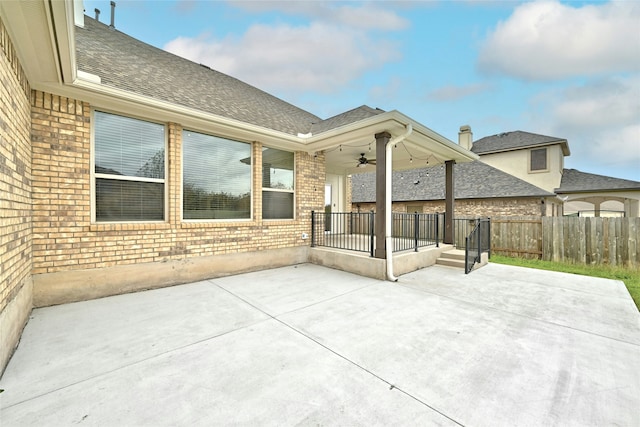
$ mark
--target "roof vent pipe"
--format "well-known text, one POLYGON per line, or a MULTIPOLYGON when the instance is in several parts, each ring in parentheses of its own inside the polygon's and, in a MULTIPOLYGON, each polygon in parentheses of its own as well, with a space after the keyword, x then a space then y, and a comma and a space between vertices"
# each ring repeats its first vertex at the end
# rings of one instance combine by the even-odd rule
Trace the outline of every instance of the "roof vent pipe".
POLYGON ((114 20, 115 22, 115 11, 116 3, 113 1, 110 2, 111 8, 111 17, 110 28, 115 29, 114 20))
POLYGON ((97 8, 94 9, 95 15, 95 20, 98 21, 99 21, 100 10, 97 8))

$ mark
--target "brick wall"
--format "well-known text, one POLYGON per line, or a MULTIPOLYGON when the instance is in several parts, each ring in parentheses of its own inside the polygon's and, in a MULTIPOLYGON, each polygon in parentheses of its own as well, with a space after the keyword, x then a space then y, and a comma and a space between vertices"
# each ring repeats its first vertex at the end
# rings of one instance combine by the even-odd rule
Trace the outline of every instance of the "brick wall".
POLYGON ((0 294, 0 313, 17 294, 31 277, 32 247, 31 220, 32 216, 31 209, 32 173, 31 169, 30 126, 29 84, 1 19, 0 22, 0 205, 0 294))
MULTIPOLYGON (((541 207, 539 198, 509 198, 497 199, 477 199, 455 200, 455 217, 465 217, 469 216, 473 217, 512 216, 541 216, 541 207)), ((405 212, 407 208, 407 204, 414 206, 421 204, 423 208, 422 212, 426 213, 445 212, 445 205, 444 201, 435 201, 393 202, 393 212, 405 212)), ((353 205, 352 210, 354 211, 367 212, 371 210, 375 210, 375 203, 360 203, 353 205)))
POLYGON ((261 220, 261 168, 262 144, 253 142, 254 169, 253 174, 253 220, 230 222, 183 222, 180 218, 182 198, 181 193, 181 124, 168 123, 168 204, 167 221, 162 223, 139 223, 91 224, 90 140, 91 124, 90 106, 82 102, 34 91, 32 97, 32 126, 34 185, 34 274, 51 273, 71 270, 100 268, 121 265, 186 259, 194 257, 235 253, 308 245, 309 241, 301 240, 302 233, 310 233, 310 211, 322 209, 324 201, 325 166, 323 155, 316 157, 303 152, 295 152, 296 170, 296 220, 265 221, 261 220))

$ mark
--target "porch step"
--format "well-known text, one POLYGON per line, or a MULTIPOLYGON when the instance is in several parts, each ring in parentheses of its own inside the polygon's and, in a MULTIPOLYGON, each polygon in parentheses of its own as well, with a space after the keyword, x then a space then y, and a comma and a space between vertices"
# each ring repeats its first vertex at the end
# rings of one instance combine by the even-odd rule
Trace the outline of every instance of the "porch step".
POLYGON ((440 256, 436 261, 436 264, 465 269, 465 251, 456 249, 454 249, 449 251, 443 252, 440 256))

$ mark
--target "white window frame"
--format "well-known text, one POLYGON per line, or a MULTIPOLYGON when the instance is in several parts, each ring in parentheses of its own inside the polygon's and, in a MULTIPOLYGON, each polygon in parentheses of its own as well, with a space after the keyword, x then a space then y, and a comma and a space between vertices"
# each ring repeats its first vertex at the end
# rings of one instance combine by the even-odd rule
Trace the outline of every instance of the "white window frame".
POLYGON ((162 122, 127 114, 114 112, 106 109, 96 108, 92 108, 90 115, 91 124, 90 143, 90 177, 91 211, 91 224, 101 225, 102 224, 144 224, 153 223, 160 224, 168 222, 169 206, 169 197, 167 181, 168 171, 168 131, 167 124, 162 122), (104 174, 95 172, 95 155, 96 151, 95 130, 95 111, 102 113, 149 122, 164 126, 164 174, 165 178, 163 179, 104 174), (163 183, 164 197, 163 220, 118 221, 97 221, 96 216, 96 179, 105 179, 138 182, 163 183))
POLYGON ((180 191, 180 217, 182 222, 189 223, 213 223, 250 222, 254 220, 253 216, 254 198, 254 186, 253 182, 255 161, 254 156, 254 143, 232 139, 227 137, 189 128, 189 129, 183 127, 182 132, 192 132, 224 139, 235 142, 245 143, 249 145, 251 162, 250 169, 250 214, 249 218, 214 219, 185 219, 184 216, 184 154, 184 139, 181 132, 181 152, 180 191))
MULTIPOLYGON (((291 153, 293 156, 293 189, 289 190, 270 188, 266 188, 262 186, 263 180, 262 174, 260 178, 261 188, 261 192, 274 192, 289 193, 293 194, 292 203, 292 214, 293 214, 291 218, 264 218, 263 211, 264 213, 264 200, 261 205, 262 206, 261 217, 263 221, 289 221, 296 220, 296 205, 297 199, 296 194, 297 184, 296 180, 297 174, 297 170, 296 153, 291 151, 273 147, 263 146, 263 148, 269 148, 274 149, 285 152, 291 153)), ((263 168, 264 160, 261 156, 261 169, 263 168)))
POLYGON ((549 154, 550 152, 549 147, 536 147, 538 148, 533 148, 529 150, 528 163, 528 169, 529 173, 538 173, 549 172, 549 154), (545 154, 546 160, 545 159, 546 167, 543 169, 532 169, 532 163, 533 151, 537 151, 535 150, 545 150, 545 154))

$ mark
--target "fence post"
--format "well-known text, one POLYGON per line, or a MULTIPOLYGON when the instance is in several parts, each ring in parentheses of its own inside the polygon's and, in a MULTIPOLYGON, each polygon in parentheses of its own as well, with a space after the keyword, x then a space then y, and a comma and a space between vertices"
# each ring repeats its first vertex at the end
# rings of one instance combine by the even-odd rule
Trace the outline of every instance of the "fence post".
POLYGON ((311 215, 311 247, 315 247, 315 240, 316 242, 315 233, 315 211, 312 210, 311 215))
POLYGON ((415 252, 418 252, 418 246, 419 226, 419 215, 416 211, 414 214, 414 248, 415 252))
POLYGON ((437 212, 436 211, 435 218, 435 231, 436 247, 439 247, 439 222, 440 214, 437 212))
POLYGON ((369 232, 370 242, 370 256, 373 257, 374 255, 374 243, 375 235, 374 220, 375 216, 373 211, 370 211, 369 218, 369 224, 370 228, 369 232))
POLYGON ((468 246, 468 242, 469 238, 467 237, 465 237, 465 274, 467 274, 469 273, 468 264, 468 257, 469 259, 468 252, 469 248, 468 246))
POLYGON ((488 257, 490 260, 491 256, 491 241, 492 237, 491 232, 491 220, 489 216, 487 219, 487 224, 488 230, 487 234, 488 252, 488 257))

